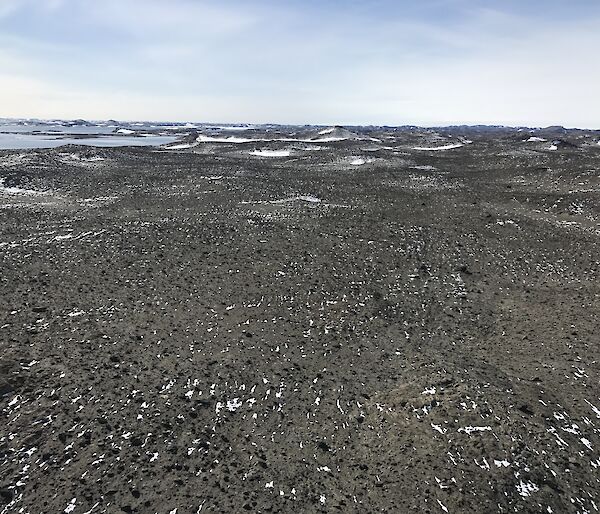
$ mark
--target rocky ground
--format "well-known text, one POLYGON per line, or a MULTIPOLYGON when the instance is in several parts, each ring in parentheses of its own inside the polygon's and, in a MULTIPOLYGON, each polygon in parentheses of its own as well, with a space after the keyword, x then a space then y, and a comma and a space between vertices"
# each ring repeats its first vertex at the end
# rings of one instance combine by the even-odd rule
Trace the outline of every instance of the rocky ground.
POLYGON ((244 139, 193 134, 173 148, 100 149, 71 146, 52 150, 0 151, 0 512, 44 513, 349 512, 596 512, 600 505, 600 280, 600 134, 582 131, 485 129, 403 130, 297 132, 245 131, 244 139))

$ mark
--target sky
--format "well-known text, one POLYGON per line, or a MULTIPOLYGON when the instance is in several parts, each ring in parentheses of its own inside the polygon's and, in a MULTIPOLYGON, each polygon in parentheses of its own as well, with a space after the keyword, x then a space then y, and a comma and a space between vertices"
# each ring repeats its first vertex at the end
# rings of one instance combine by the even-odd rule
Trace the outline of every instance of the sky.
POLYGON ((0 117, 66 118, 247 123, 371 125, 413 125, 488 124, 600 128, 600 1, 594 0, 72 0, 0 0, 0 117))

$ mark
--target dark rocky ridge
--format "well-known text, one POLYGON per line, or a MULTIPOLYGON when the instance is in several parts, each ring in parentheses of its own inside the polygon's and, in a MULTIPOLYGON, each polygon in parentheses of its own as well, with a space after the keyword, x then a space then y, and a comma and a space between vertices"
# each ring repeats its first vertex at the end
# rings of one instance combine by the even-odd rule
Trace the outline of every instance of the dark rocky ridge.
POLYGON ((56 150, 0 153, 0 328, 0 427, 0 512, 191 512, 412 512, 592 512, 600 502, 600 395, 598 358, 600 137, 588 131, 566 132, 559 137, 575 144, 548 151, 551 142, 522 142, 537 131, 459 129, 364 131, 372 140, 334 141, 318 152, 302 143, 203 144, 181 151, 68 147, 56 150), (262 148, 291 150, 288 158, 262 158, 247 153, 262 148), (474 143, 444 151, 417 151, 412 148, 449 145, 467 139, 474 143))

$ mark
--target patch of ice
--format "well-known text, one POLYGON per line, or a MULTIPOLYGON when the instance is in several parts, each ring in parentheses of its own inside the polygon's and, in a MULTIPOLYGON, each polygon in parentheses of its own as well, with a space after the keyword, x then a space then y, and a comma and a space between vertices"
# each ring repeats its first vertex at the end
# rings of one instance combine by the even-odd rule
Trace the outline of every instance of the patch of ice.
POLYGON ((464 144, 460 143, 456 143, 458 144, 451 144, 443 146, 437 147, 417 147, 413 148, 413 150, 424 151, 438 151, 454 149, 459 148, 464 146, 464 144))

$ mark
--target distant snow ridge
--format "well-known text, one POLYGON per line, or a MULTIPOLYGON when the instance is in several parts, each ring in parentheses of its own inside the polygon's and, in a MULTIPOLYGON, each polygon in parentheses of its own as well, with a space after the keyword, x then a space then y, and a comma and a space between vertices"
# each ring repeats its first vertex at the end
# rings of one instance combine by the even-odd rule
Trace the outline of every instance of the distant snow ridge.
POLYGON ((236 136, 218 137, 207 136, 202 134, 197 137, 197 142, 202 143, 202 142, 213 143, 246 143, 256 141, 262 141, 258 139, 246 138, 241 138, 236 136))
MULTIPOLYGON (((230 136, 218 135, 214 136, 210 135, 200 134, 197 138, 197 143, 215 143, 238 144, 257 142, 296 142, 314 144, 337 142, 352 139, 356 140, 363 139, 359 135, 344 128, 336 126, 322 130, 311 135, 309 134, 302 138, 293 137, 250 138, 235 136, 230 136)), ((372 138, 365 138, 367 139, 377 141, 372 138)))
POLYGON ((355 133, 343 127, 339 126, 334 126, 324 129, 320 130, 315 137, 310 138, 310 142, 330 142, 341 141, 351 139, 360 139, 360 137, 355 133))
POLYGON ((324 129, 318 132, 319 135, 324 135, 332 133, 335 129, 335 127, 329 127, 331 128, 324 129))

